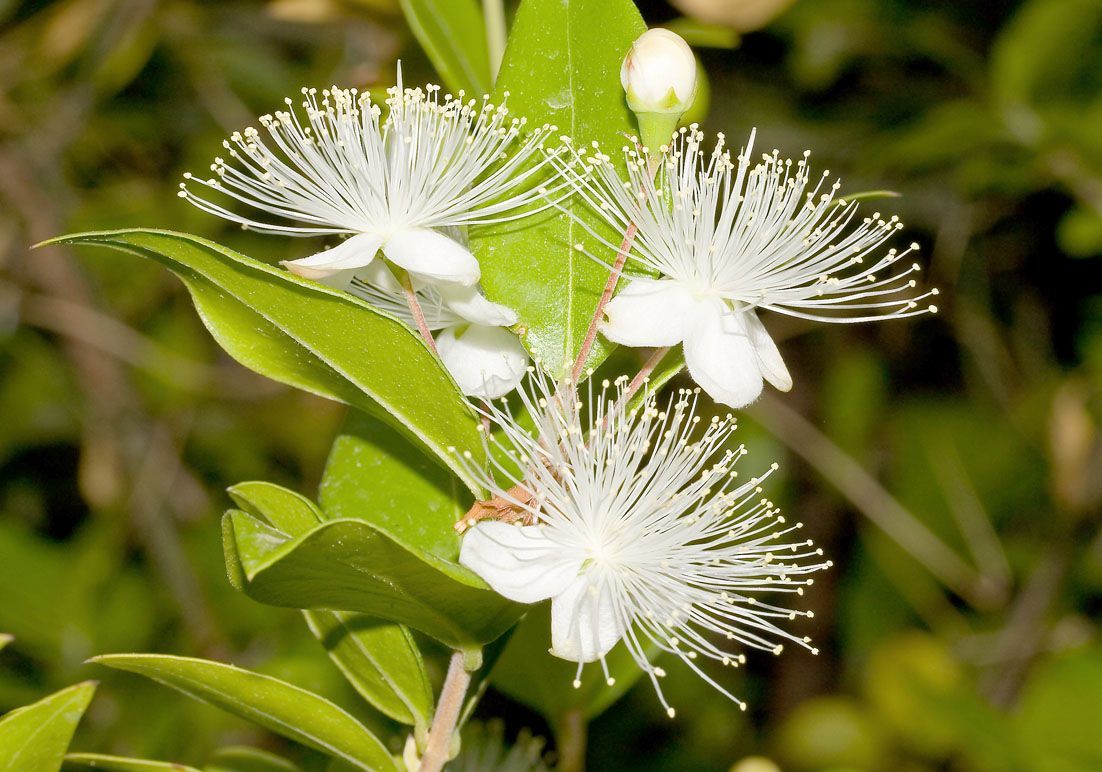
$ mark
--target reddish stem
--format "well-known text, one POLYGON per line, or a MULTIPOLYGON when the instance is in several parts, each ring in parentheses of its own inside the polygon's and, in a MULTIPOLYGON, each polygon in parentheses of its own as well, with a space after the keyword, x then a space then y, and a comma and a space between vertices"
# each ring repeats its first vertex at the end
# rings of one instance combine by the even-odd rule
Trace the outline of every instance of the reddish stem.
POLYGON ((425 316, 414 289, 408 272, 403 271, 399 278, 411 313, 415 324, 422 337, 428 346, 434 353, 438 353, 434 338, 427 324, 425 316))
POLYGON ((639 371, 630 382, 622 398, 624 402, 629 401, 647 380, 661 361, 670 350, 670 347, 662 347, 655 349, 639 371))
POLYGON ((604 314, 604 310, 614 292, 631 248, 637 229, 636 223, 630 223, 626 231, 610 275, 601 296, 581 347, 579 351, 572 370, 572 382, 577 384, 589 355, 595 342, 600 322, 604 314))

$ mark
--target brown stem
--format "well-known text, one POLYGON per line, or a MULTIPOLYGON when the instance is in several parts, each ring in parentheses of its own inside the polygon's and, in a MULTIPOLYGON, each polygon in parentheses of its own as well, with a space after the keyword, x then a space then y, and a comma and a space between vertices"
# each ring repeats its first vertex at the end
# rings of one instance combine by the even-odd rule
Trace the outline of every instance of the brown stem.
POLYGON ((572 382, 577 384, 589 355, 595 342, 600 322, 603 316, 605 307, 609 302, 616 287, 637 231, 636 223, 630 223, 618 251, 617 257, 603 291, 572 369, 572 382))
POLYGON ((456 650, 452 655, 446 677, 441 691, 424 753, 422 757, 419 772, 440 772, 449 759, 451 739, 456 726, 471 679, 471 675, 465 667, 465 654, 456 650))
MULTIPOLYGON (((596 339, 600 322, 603 316, 605 307, 609 302, 616 287, 638 229, 636 223, 630 222, 627 228, 609 277, 601 296, 581 347, 576 358, 572 371, 572 384, 577 384, 596 339)), ((651 156, 648 163, 648 171, 652 180, 658 168, 657 157, 651 156)), ((644 150, 637 143, 636 148, 641 154, 644 150)))
POLYGON ((656 348, 639 371, 630 382, 622 398, 624 402, 629 401, 647 380, 661 361, 670 350, 669 346, 656 348))
POLYGON ((437 348, 432 333, 427 324, 424 313, 412 284, 411 278, 408 272, 402 271, 399 277, 400 282, 406 297, 407 303, 415 324, 422 337, 432 352, 437 353, 437 348))
POLYGON ((557 727, 558 763, 556 769, 560 772, 584 772, 585 764, 587 733, 587 725, 585 716, 581 709, 575 708, 564 713, 557 727))

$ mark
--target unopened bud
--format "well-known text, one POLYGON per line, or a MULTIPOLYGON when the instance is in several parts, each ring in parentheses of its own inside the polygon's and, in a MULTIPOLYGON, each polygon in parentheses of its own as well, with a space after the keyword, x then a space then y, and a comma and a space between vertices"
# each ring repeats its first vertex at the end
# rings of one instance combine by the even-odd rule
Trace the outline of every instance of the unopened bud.
POLYGON ((638 113, 684 113, 692 103, 696 89, 696 62, 690 47, 679 35, 664 29, 650 29, 638 38, 625 58, 621 70, 621 82, 626 92, 629 108, 638 113))
POLYGON ((626 93, 628 105, 637 116, 644 145, 653 150, 668 141, 680 118, 693 103, 697 86, 697 74, 695 57, 687 43, 677 34, 665 29, 650 29, 637 39, 625 58, 621 70, 621 81, 626 93))

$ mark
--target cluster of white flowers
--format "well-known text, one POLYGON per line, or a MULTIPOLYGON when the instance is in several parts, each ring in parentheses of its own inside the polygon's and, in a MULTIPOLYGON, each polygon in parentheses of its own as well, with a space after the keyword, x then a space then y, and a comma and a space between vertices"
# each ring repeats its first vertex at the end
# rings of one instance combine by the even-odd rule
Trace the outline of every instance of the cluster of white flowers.
MULTIPOLYGON (((793 380, 772 338, 756 314, 761 309, 809 320, 854 322, 935 312, 927 300, 936 290, 916 294, 911 245, 902 250, 884 246, 902 227, 896 217, 859 216, 857 203, 838 197, 839 182, 811 174, 807 157, 792 161, 774 151, 754 158, 754 133, 733 159, 722 134, 708 151, 696 126, 624 149, 623 166, 596 148, 579 151, 568 141, 546 148, 552 125, 529 131, 501 105, 402 86, 400 77, 382 107, 354 89, 304 90, 303 115, 291 108, 260 119, 269 137, 251 128, 225 142, 232 160, 215 159, 210 179, 187 178, 205 188, 201 196, 184 184, 179 194, 204 210, 260 231, 302 236, 347 235, 339 245, 285 265, 297 275, 339 286, 423 332, 465 394, 482 398, 483 436, 491 469, 479 469, 461 448, 459 461, 513 517, 466 521, 460 560, 502 595, 525 604, 551 599, 552 654, 579 663, 600 662, 620 642, 651 680, 669 713, 653 652, 673 656, 741 705, 702 665, 705 659, 732 666, 743 663, 745 648, 778 652, 787 640, 814 651, 808 638, 785 631, 780 623, 811 613, 782 606, 769 596, 802 593, 810 574, 830 565, 762 493, 762 476, 741 479, 734 466, 746 449, 732 444, 732 416, 702 419, 699 392, 735 409, 756 400, 766 382, 788 391, 793 380), (578 397, 578 384, 529 366, 514 310, 482 295, 480 266, 465 244, 465 226, 517 219, 556 205, 567 195, 577 196, 625 238, 619 247, 589 233, 617 256, 608 295, 624 262, 635 270, 593 320, 610 341, 630 346, 665 348, 681 344, 695 390, 680 389, 667 403, 625 377, 578 397), (208 198, 220 194, 277 217, 274 223, 247 218, 208 198), (523 414, 493 401, 517 389, 523 414)), ((695 61, 685 43, 667 31, 650 31, 635 44, 622 68, 623 85, 646 133, 679 118, 695 94, 695 61)))

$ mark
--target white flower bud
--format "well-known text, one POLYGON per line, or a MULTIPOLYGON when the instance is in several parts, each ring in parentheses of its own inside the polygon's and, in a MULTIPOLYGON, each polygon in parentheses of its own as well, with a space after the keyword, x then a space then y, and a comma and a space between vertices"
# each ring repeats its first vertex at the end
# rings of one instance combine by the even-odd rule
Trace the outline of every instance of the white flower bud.
POLYGON ((664 29, 650 29, 638 38, 625 58, 621 70, 621 81, 626 93, 629 107, 637 113, 683 114, 692 103, 696 90, 696 61, 690 47, 679 35, 664 29))

